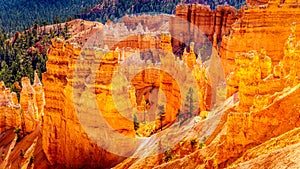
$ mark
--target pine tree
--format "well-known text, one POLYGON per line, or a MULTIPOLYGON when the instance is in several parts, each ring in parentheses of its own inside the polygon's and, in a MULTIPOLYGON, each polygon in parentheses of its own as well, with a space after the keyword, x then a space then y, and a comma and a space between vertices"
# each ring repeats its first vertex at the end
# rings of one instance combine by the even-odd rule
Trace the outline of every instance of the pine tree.
POLYGON ((134 130, 137 131, 139 127, 139 123, 136 115, 135 112, 133 116, 134 126, 134 130))
POLYGON ((186 113, 189 118, 190 118, 192 117, 195 106, 194 105, 193 90, 194 89, 190 88, 189 89, 188 93, 186 97, 186 101, 185 105, 187 109, 186 113))
POLYGON ((46 27, 48 24, 46 20, 42 20, 44 21, 42 23, 44 27, 43 34, 43 36, 46 32, 46 27))
POLYGON ((165 118, 165 109, 163 105, 160 105, 158 106, 159 112, 158 114, 160 122, 160 126, 161 132, 163 127, 163 122, 165 118))

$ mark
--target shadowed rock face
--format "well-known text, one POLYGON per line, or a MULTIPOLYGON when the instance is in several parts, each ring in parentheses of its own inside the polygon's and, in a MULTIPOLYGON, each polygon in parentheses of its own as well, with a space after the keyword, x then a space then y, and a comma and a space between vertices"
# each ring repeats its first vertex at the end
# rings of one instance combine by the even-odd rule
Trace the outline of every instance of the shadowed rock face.
POLYGON ((232 25, 241 15, 237 13, 236 9, 230 6, 217 6, 216 10, 212 11, 209 6, 202 5, 198 4, 181 4, 176 7, 176 12, 175 17, 171 17, 169 26, 172 37, 172 44, 174 53, 179 53, 179 57, 183 51, 182 45, 187 47, 190 42, 195 42, 195 48, 206 48, 207 52, 201 55, 205 57, 211 55, 210 48, 212 47, 213 37, 215 33, 217 37, 217 43, 221 42, 222 36, 228 34, 230 29, 232 25))

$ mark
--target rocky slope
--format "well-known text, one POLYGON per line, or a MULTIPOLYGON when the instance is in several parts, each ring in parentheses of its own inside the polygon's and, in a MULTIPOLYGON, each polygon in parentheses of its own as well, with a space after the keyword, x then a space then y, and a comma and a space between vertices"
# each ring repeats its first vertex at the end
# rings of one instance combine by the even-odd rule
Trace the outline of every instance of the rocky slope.
POLYGON ((246 153, 234 163, 241 163, 237 165, 230 168, 244 168, 242 167, 251 168, 256 168, 259 166, 277 168, 281 166, 286 166, 290 168, 299 168, 299 163, 297 163, 297 157, 299 154, 298 148, 299 146, 299 128, 296 128, 275 138, 273 138, 260 145, 246 151, 246 153), (271 160, 274 163, 270 163, 271 160))

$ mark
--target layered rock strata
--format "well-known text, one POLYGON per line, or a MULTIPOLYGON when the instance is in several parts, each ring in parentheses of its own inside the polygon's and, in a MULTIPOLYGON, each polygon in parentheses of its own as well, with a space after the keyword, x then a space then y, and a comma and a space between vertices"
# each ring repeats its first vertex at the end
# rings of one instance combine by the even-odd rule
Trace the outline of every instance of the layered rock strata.
POLYGON ((204 45, 208 48, 212 47, 213 37, 216 33, 218 44, 221 40, 223 35, 228 35, 230 29, 232 25, 236 20, 240 16, 237 13, 236 9, 230 6, 217 6, 216 10, 212 11, 209 6, 206 6, 198 4, 181 4, 176 6, 176 12, 175 17, 172 17, 170 21, 170 31, 173 38, 173 49, 175 50, 184 44, 188 44, 191 42, 195 42, 197 49, 204 45))
POLYGON ((0 98, 1 96, 1 112, 0 117, 1 121, 0 126, 0 133, 8 129, 17 127, 23 131, 21 132, 28 133, 33 132, 41 121, 41 117, 43 113, 43 108, 45 104, 44 99, 44 94, 42 85, 40 82, 39 78, 35 72, 34 84, 31 86, 30 81, 27 77, 22 78, 22 90, 20 94, 20 104, 18 101, 17 95, 15 92, 11 92, 10 89, 6 88, 2 81, 0 85, 1 91, 0 98))
MULTIPOLYGON (((195 103, 199 105, 199 109, 194 110, 195 115, 201 110, 206 110, 208 106, 205 99, 209 91, 205 90, 205 84, 208 84, 206 71, 205 67, 200 67, 196 61, 196 56, 193 50, 185 54, 185 59, 183 62, 175 59, 171 52, 171 35, 166 33, 160 36, 160 49, 148 56, 142 56, 139 50, 119 50, 118 46, 115 50, 96 48, 86 48, 82 49, 74 44, 62 41, 58 39, 54 40, 48 52, 47 72, 43 74, 43 81, 45 88, 45 96, 46 103, 45 110, 45 114, 43 118, 43 148, 47 157, 51 163, 58 163, 73 167, 80 167, 84 166, 97 167, 110 167, 119 162, 122 158, 107 151, 97 143, 103 139, 99 136, 95 138, 90 132, 94 133, 112 130, 127 137, 134 137, 135 135, 132 118, 134 113, 137 112, 139 121, 156 121, 158 112, 157 108, 159 104, 157 97, 162 98, 156 90, 161 90, 165 96, 166 100, 162 99, 162 103, 166 103, 165 108, 165 117, 163 121, 163 125, 171 123, 175 121, 187 94, 188 89, 183 88, 184 84, 177 83, 185 79, 186 84, 190 84, 189 79, 185 76, 188 71, 191 75, 190 80, 195 80, 195 103), (160 68, 160 64, 167 55, 172 56, 165 61, 164 68, 160 68), (97 116, 101 116, 105 122, 99 124, 97 120, 97 116), (167 71, 171 69, 171 73, 167 71)), ((134 149, 134 145, 122 145, 122 138, 105 138, 104 142, 116 143, 108 146, 115 150, 121 145, 128 148, 126 152, 128 156, 134 149)), ((161 126, 156 125, 157 129, 161 126)))
POLYGON ((10 91, 10 89, 6 88, 3 81, 0 84, 0 129, 0 133, 2 133, 2 132, 12 128, 17 127, 21 128, 21 110, 19 102, 18 104, 17 94, 15 93, 10 91))
MULTIPOLYGON (((100 124, 93 120, 102 114, 107 121, 115 130, 128 136, 133 136, 133 123, 121 115, 115 110, 109 87, 109 82, 113 73, 114 66, 118 61, 114 61, 117 53, 109 52, 99 69, 103 71, 93 70, 98 72, 97 75, 96 84, 92 84, 95 93, 90 94, 81 87, 88 87, 89 82, 83 77, 90 73, 92 64, 97 62, 94 52, 86 52, 81 56, 81 48, 64 42, 57 39, 53 41, 48 53, 47 72, 43 74, 43 81, 45 88, 45 101, 46 99, 45 114, 43 120, 43 148, 46 155, 51 164, 64 164, 70 167, 79 168, 85 166, 93 168, 101 167, 104 168, 110 167, 121 161, 123 158, 109 152, 97 145, 97 141, 90 137, 84 127, 89 126, 99 132, 98 127, 104 132, 106 128, 100 124), (90 101, 89 96, 96 93, 96 104, 98 104, 99 108, 95 105, 94 100, 90 101), (87 121, 80 123, 79 119, 80 113, 83 113, 87 121), (87 58, 81 60, 79 56, 87 58)), ((108 141, 113 138, 107 138, 103 141, 108 141)), ((120 145, 111 145, 114 146, 122 146, 120 145)))
MULTIPOLYGON (((225 168, 233 164, 238 164, 241 159, 237 159, 242 156, 247 157, 246 151, 257 146, 267 144, 271 142, 282 142, 278 145, 283 147, 295 144, 287 148, 289 151, 277 152, 273 152, 280 157, 283 157, 283 152, 289 153, 284 160, 290 161, 294 161, 292 166, 298 166, 296 158, 297 153, 290 152, 293 147, 298 147, 299 141, 289 141, 274 140, 274 138, 280 136, 279 138, 285 137, 285 133, 292 131, 291 135, 299 133, 293 130, 300 127, 300 123, 299 115, 300 111, 299 98, 300 93, 299 74, 300 70, 299 66, 299 56, 300 50, 298 46, 294 46, 292 42, 297 42, 297 37, 294 33, 294 27, 291 34, 287 40, 283 50, 285 54, 279 64, 274 66, 271 65, 272 62, 263 49, 260 53, 253 51, 236 56, 235 62, 237 63, 235 72, 229 80, 228 92, 232 91, 231 85, 236 82, 240 101, 236 103, 234 107, 227 110, 227 114, 223 114, 222 120, 217 122, 220 128, 213 131, 216 132, 213 139, 211 134, 207 136, 211 142, 206 141, 207 147, 201 149, 182 158, 164 164, 160 161, 164 157, 160 156, 156 158, 148 158, 146 163, 144 159, 135 161, 125 160, 124 165, 129 165, 133 167, 139 166, 139 167, 172 168, 192 167, 193 168, 225 168), (130 165, 125 162, 131 161, 130 165)), ((265 165, 270 166, 280 167, 287 164, 273 162, 265 165)), ((218 118, 212 116, 206 121, 217 121, 218 118)), ((261 156, 256 159, 263 158, 265 162, 269 160, 265 156, 261 156)), ((196 128, 200 127, 202 122, 194 124, 196 128)), ((228 99, 234 101, 236 96, 232 96, 228 99)), ((278 148, 273 146, 264 147, 269 149, 278 148)), ((200 138, 205 136, 201 134, 200 138)), ((270 151, 268 149, 264 154, 270 151)), ((267 154, 271 156, 275 154, 267 154)))
POLYGON ((292 28, 292 32, 287 40, 286 40, 284 48, 284 56, 282 60, 276 65, 272 67, 272 59, 266 55, 265 49, 261 50, 260 55, 256 51, 252 51, 237 56, 235 60, 235 71, 231 72, 227 80, 227 97, 232 96, 235 92, 239 91, 240 105, 239 107, 241 112, 244 111, 250 111, 250 109, 260 109, 272 102, 270 96, 277 92, 282 91, 285 87, 290 86, 297 84, 299 67, 297 63, 299 62, 298 53, 298 47, 296 44, 295 26, 293 23, 292 28))
MULTIPOLYGON (((299 22, 300 16, 299 4, 295 1, 286 1, 282 4, 281 1, 269 1, 268 4, 260 6, 255 5, 251 6, 243 7, 243 17, 239 18, 238 21, 233 24, 231 32, 228 36, 223 37, 220 49, 220 54, 225 70, 226 74, 234 70, 234 61, 236 54, 243 53, 253 50, 259 51, 263 47, 266 51, 271 59, 272 59, 273 65, 276 65, 279 61, 283 59, 284 53, 281 47, 285 44, 286 37, 288 37, 290 33, 290 25, 294 22, 299 22)), ((300 35, 298 30, 295 34, 300 35)))
POLYGON ((299 99, 300 90, 299 77, 300 73, 299 64, 299 47, 293 46, 293 42, 297 41, 295 33, 295 26, 293 23, 292 28, 292 32, 286 42, 284 48, 284 55, 282 60, 275 67, 271 73, 271 60, 265 56, 265 51, 263 50, 260 58, 254 51, 254 59, 246 66, 248 61, 245 60, 241 60, 241 56, 236 58, 236 62, 240 64, 238 67, 239 73, 239 84, 238 88, 240 101, 238 108, 238 112, 233 112, 228 116, 227 125, 227 134, 221 137, 221 143, 218 147, 217 154, 217 160, 221 167, 222 166, 232 162, 246 150, 250 147, 260 144, 273 137, 276 137, 288 131, 300 126, 299 114, 300 110, 299 99), (258 62, 259 58, 265 60, 258 62), (292 37, 294 41, 290 41, 292 37))
POLYGON ((45 106, 44 90, 42 85, 36 73, 35 72, 35 77, 33 86, 30 84, 30 80, 26 77, 22 78, 22 90, 20 94, 20 105, 22 109, 22 118, 24 122, 24 132, 28 133, 33 132, 41 121, 42 116, 44 112, 44 104, 45 106))

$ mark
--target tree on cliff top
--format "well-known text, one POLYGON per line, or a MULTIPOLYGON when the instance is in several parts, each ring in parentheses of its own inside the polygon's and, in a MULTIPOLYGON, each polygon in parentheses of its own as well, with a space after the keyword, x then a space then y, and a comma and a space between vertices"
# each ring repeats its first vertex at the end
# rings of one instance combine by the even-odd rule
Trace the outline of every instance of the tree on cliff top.
MULTIPOLYGON (((6 87, 10 88, 19 95, 20 90, 16 89, 15 82, 21 82, 21 77, 28 77, 33 83, 34 75, 34 70, 36 70, 41 80, 41 74, 46 71, 46 63, 47 59, 46 52, 48 47, 51 43, 50 39, 56 36, 59 36, 58 31, 46 32, 37 30, 40 28, 37 21, 32 28, 22 33, 16 33, 13 39, 9 39, 7 35, 3 32, 0 32, 0 81, 4 81, 6 87)), ((66 28, 61 31, 64 35, 68 35, 68 28, 66 28)))

